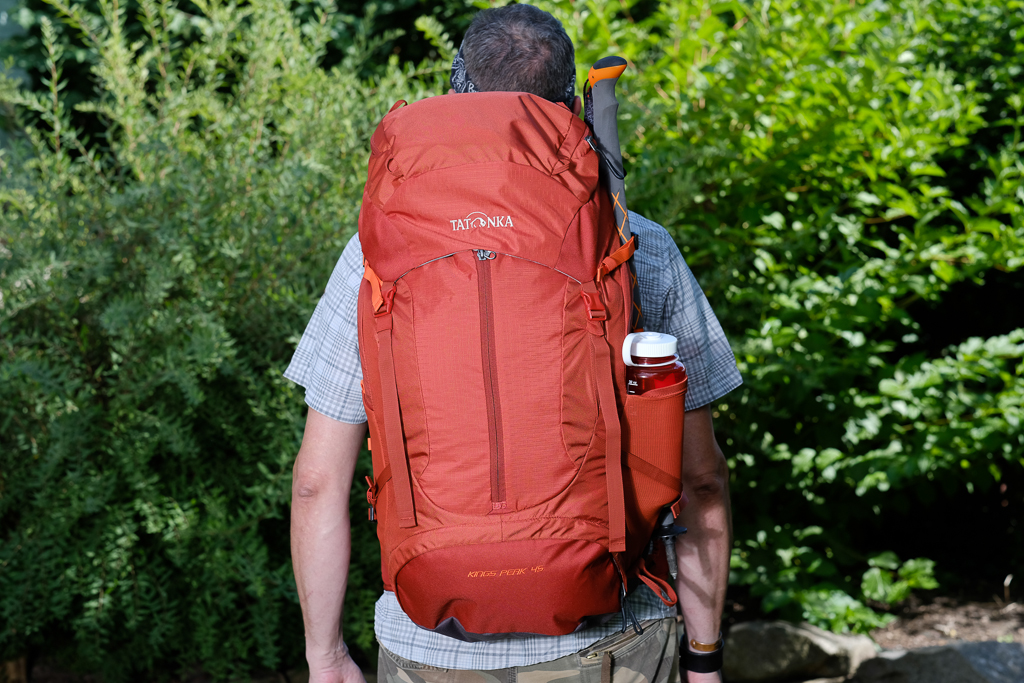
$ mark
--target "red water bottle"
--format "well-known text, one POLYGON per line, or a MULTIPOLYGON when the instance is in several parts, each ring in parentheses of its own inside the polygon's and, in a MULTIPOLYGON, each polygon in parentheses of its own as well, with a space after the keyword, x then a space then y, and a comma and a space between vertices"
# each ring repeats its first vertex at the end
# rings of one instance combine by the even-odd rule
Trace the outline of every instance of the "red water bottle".
POLYGON ((626 366, 627 394, 643 394, 648 391, 683 382, 686 378, 685 368, 677 356, 677 339, 671 335, 654 332, 642 332, 628 334, 624 341, 622 351, 623 360, 626 366))

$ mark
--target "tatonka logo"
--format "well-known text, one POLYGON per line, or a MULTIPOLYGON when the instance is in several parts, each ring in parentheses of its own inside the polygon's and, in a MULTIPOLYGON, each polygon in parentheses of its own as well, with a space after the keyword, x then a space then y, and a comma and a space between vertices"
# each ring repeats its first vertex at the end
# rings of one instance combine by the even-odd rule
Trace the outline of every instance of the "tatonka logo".
POLYGON ((481 212, 472 212, 463 219, 449 219, 454 231, 478 228, 514 227, 511 216, 488 216, 481 212))

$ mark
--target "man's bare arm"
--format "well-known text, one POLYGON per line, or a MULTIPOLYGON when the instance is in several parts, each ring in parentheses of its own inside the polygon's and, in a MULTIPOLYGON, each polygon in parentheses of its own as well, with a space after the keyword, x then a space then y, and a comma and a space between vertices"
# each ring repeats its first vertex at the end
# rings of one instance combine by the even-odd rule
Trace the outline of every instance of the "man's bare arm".
MULTIPOLYGON (((677 539, 676 550, 679 567, 679 574, 676 584, 680 606, 687 630, 687 643, 691 638, 703 643, 714 643, 718 638, 728 579, 731 542, 731 517, 726 460, 715 438, 710 408, 706 407, 686 412, 683 451, 683 470, 684 491, 690 499, 682 514, 681 523, 689 531, 677 539)), ((717 674, 698 674, 690 672, 688 680, 692 683, 721 680, 717 674)))
POLYGON ((305 627, 306 655, 310 670, 310 683, 365 683, 362 673, 350 657, 341 632, 342 611, 347 582, 351 547, 349 500, 356 462, 366 430, 366 423, 354 425, 334 420, 309 409, 303 440, 293 470, 291 525, 291 545, 293 565, 305 627))

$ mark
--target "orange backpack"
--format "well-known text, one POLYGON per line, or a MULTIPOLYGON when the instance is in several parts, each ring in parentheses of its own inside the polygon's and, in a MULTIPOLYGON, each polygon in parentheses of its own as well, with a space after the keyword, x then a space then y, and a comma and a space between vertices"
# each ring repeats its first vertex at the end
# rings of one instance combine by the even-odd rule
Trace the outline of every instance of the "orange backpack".
POLYGON ((635 239, 620 245, 608 195, 599 186, 599 157, 590 144, 588 126, 565 107, 528 94, 495 92, 436 96, 402 108, 397 103, 374 132, 359 225, 366 272, 359 295, 358 329, 374 474, 367 496, 378 525, 383 581, 415 624, 468 641, 516 633, 559 635, 573 632, 593 618, 619 611, 626 591, 643 580, 672 605, 677 597, 664 576, 663 561, 645 553, 662 510, 681 501, 680 470, 685 383, 639 396, 626 394, 621 346, 628 331, 631 296, 629 269, 621 266, 634 253, 635 239))

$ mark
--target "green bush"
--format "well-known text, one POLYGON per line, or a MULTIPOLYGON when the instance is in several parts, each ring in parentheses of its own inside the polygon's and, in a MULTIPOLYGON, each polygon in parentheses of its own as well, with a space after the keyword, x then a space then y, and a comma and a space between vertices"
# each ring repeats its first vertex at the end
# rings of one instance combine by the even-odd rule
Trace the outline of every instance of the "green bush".
MULTIPOLYGON (((905 590, 882 590, 869 558, 886 546, 869 545, 890 516, 916 506, 923 511, 956 488, 992 490, 1007 472, 1022 484, 1022 331, 982 341, 961 333, 962 344, 932 357, 911 350, 922 329, 911 313, 915 301, 939 302, 953 284, 1019 269, 1024 261, 1024 165, 1021 158, 1022 92, 1010 90, 1024 63, 1019 39, 1012 50, 1001 49, 1021 31, 1024 3, 922 2, 861 3, 802 0, 752 4, 693 2, 664 3, 643 21, 559 3, 562 20, 575 28, 583 64, 613 46, 635 60, 635 76, 623 80, 626 125, 636 131, 627 140, 631 205, 664 222, 676 238, 730 334, 746 384, 715 406, 716 427, 731 462, 736 543, 732 580, 762 598, 762 608, 836 629, 866 630, 884 622, 864 601, 898 602, 905 590)), ((932 589, 931 564, 913 560, 913 587, 932 589)), ((1021 528, 996 539, 1014 548, 1013 562, 1024 562, 1021 528)))
MULTIPOLYGON (((38 14, 43 79, 30 91, 0 80, 13 143, 0 157, 0 619, 0 656, 34 650, 118 680, 200 666, 221 679, 301 661, 301 626, 288 557, 287 514, 292 463, 305 413, 299 391, 280 376, 342 247, 355 228, 370 132, 393 101, 442 93, 452 44, 435 18, 415 24, 443 60, 437 63, 367 62, 381 44, 360 21, 340 64, 322 68, 335 31, 331 6, 258 0, 242 5, 200 2, 187 16, 170 1, 143 0, 135 18, 113 0, 97 2, 98 16, 54 0, 53 13, 68 25, 63 34, 38 14), (64 51, 85 48, 97 94, 65 98, 64 51), (100 123, 91 140, 82 131, 82 119, 100 123)), ((1021 268, 1024 233, 1021 150, 1022 93, 1012 90, 1024 56, 983 26, 1019 35, 1021 2, 706 2, 699 0, 605 4, 566 1, 541 4, 561 18, 577 45, 580 68, 612 51, 633 61, 620 96, 631 206, 665 223, 682 248, 733 341, 746 383, 714 407, 719 438, 731 464, 736 533, 732 581, 770 611, 840 629, 864 630, 887 620, 881 607, 935 586, 936 565, 877 533, 891 515, 932 507, 956 490, 986 490, 1021 474, 1024 331, 976 340, 966 328, 952 349, 920 349, 916 302, 941 302, 954 285, 1021 268)), ((373 527, 357 523, 345 636, 370 657, 372 604, 380 588, 373 527)), ((1005 540, 1020 563, 1024 539, 1019 527, 1005 540)), ((353 519, 364 518, 361 493, 353 497, 353 519)))
MULTIPOLYGON (((0 517, 0 655, 13 657, 29 647, 121 681, 141 671, 201 666, 218 677, 240 674, 252 667, 294 666, 302 656, 302 631, 289 559, 287 526, 292 464, 305 416, 301 393, 280 375, 344 243, 355 231, 370 132, 395 97, 424 98, 434 71, 412 72, 393 66, 371 84, 351 75, 360 66, 354 59, 326 73, 318 67, 326 36, 321 20, 299 22, 280 1, 269 0, 240 7, 209 5, 196 25, 203 37, 179 49, 168 4, 143 3, 149 41, 125 45, 117 2, 102 2, 102 19, 65 7, 68 21, 91 40, 100 95, 84 107, 109 122, 103 146, 92 146, 75 131, 61 99, 61 47, 44 19, 50 92, 27 93, 6 80, 0 87, 22 134, 0 159, 0 517)), ((380 589, 372 529, 360 525, 347 627, 352 642, 372 651, 372 604, 380 589)), ((366 518, 356 495, 354 518, 366 518)))

